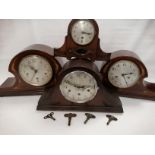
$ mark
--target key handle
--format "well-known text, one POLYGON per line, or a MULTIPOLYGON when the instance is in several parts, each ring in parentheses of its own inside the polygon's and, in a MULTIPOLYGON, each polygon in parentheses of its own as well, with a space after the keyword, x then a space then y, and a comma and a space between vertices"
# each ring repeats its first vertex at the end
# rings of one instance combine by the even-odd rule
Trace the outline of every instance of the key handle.
POLYGON ((71 121, 72 117, 76 117, 77 115, 74 113, 68 113, 63 116, 68 118, 68 126, 72 125, 71 124, 71 121))
POLYGON ((54 120, 55 120, 54 116, 53 118, 54 112, 51 112, 51 113, 44 117, 44 119, 50 118, 54 120))
POLYGON ((89 118, 96 118, 96 116, 90 113, 85 113, 86 117, 89 118))
POLYGON ((63 116, 70 118, 78 116, 74 113, 68 113, 63 116))
POLYGON ((110 115, 106 115, 106 116, 109 120, 108 119, 107 125, 109 125, 111 121, 117 121, 118 119, 114 116, 110 115))
POLYGON ((85 113, 86 117, 87 117, 85 121, 84 122, 85 125, 87 123, 89 119, 95 119, 96 117, 96 116, 90 113, 85 113))

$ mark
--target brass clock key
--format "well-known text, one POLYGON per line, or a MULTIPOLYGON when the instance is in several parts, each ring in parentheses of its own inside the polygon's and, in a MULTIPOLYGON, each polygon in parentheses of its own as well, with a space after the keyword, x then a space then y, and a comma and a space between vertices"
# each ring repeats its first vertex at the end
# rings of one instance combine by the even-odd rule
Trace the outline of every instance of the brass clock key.
POLYGON ((85 121, 84 122, 85 125, 87 123, 89 119, 95 119, 97 117, 94 115, 89 113, 85 113, 86 117, 87 117, 85 121))
POLYGON ((72 125, 71 124, 71 120, 73 116, 74 117, 78 116, 74 113, 68 113, 64 115, 64 117, 68 117, 68 126, 72 125))
POLYGON ((109 120, 108 119, 107 125, 109 125, 111 121, 115 121, 119 120, 115 117, 111 115, 106 115, 106 116, 109 120))
POLYGON ((44 119, 50 118, 55 121, 56 119, 53 117, 54 113, 55 112, 51 112, 51 113, 44 117, 44 119))

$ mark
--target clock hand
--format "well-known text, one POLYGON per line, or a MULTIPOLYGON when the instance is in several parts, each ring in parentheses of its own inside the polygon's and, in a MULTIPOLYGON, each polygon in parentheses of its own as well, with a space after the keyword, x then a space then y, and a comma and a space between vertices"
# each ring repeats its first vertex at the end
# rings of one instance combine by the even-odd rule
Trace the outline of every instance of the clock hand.
POLYGON ((122 74, 122 76, 127 86, 128 86, 128 83, 127 82, 124 74, 122 74))
POLYGON ((29 66, 34 72, 33 77, 32 75, 31 82, 33 80, 38 71, 38 70, 33 67, 34 66, 29 65, 29 66))
POLYGON ((29 65, 29 67, 36 73, 39 71, 37 70, 33 67, 33 66, 29 65))
POLYGON ((74 84, 67 80, 65 80, 66 83, 71 85, 77 88, 81 88, 84 89, 94 87, 92 86, 82 86, 75 84, 74 84))
POLYGON ((33 75, 31 79, 31 82, 33 80, 38 71, 39 70, 35 70, 33 75))
POLYGON ((130 75, 135 74, 131 72, 131 73, 122 74, 122 76, 130 75))
POLYGON ((84 88, 84 86, 81 86, 74 84, 67 80, 65 80, 65 84, 66 83, 73 86, 77 88, 84 88))
POLYGON ((82 34, 84 34, 91 35, 92 33, 87 32, 83 31, 82 30, 82 34))

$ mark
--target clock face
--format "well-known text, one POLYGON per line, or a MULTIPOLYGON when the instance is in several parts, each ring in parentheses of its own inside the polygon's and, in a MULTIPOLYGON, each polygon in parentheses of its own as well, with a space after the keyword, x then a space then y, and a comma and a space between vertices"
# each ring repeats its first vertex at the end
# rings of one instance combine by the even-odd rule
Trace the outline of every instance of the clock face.
POLYGON ((65 76, 62 81, 60 85, 60 89, 63 96, 68 100, 72 102, 79 103, 83 103, 87 102, 91 100, 96 96, 98 89, 97 83, 94 77, 90 74, 84 71, 73 71, 65 76))
POLYGON ((24 57, 19 64, 19 73, 22 79, 27 83, 34 86, 42 86, 46 84, 51 80, 53 75, 53 71, 51 66, 49 62, 44 58, 42 56, 36 55, 27 55, 29 56, 24 57))
POLYGON ((111 66, 108 72, 108 78, 111 84, 116 87, 121 88, 127 88, 132 86, 136 84, 138 81, 140 77, 140 71, 138 67, 134 62, 127 60, 121 60, 119 61, 118 61, 111 66))
POLYGON ((85 45, 90 43, 93 39, 95 35, 95 29, 93 24, 88 20, 81 20, 77 21, 72 27, 71 32, 72 39, 74 40, 74 42, 80 45, 85 45))

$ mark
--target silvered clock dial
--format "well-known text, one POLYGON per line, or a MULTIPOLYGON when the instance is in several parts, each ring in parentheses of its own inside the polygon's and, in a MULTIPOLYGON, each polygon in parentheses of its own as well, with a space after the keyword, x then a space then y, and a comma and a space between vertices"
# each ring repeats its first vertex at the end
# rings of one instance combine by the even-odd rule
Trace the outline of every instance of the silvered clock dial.
POLYGON ((53 71, 51 66, 49 62, 44 57, 37 55, 29 55, 25 57, 20 61, 18 71, 19 69, 19 73, 22 79, 27 83, 34 86, 41 86, 45 85, 51 80, 53 75, 53 71))
POLYGON ((110 68, 108 72, 108 78, 110 83, 114 86, 120 88, 127 88, 131 87, 137 83, 140 77, 140 71, 138 66, 134 62, 127 60, 120 60, 116 62, 110 67, 110 68))
POLYGON ((60 89, 63 96, 68 100, 75 103, 83 103, 87 102, 91 100, 96 96, 98 89, 97 83, 94 77, 90 74, 84 71, 74 71, 72 72, 71 72, 64 77, 60 85, 60 89))
POLYGON ((87 20, 77 20, 72 27, 71 32, 72 40, 73 38, 74 42, 80 45, 85 45, 90 43, 93 39, 95 35, 95 28, 91 21, 87 20))

